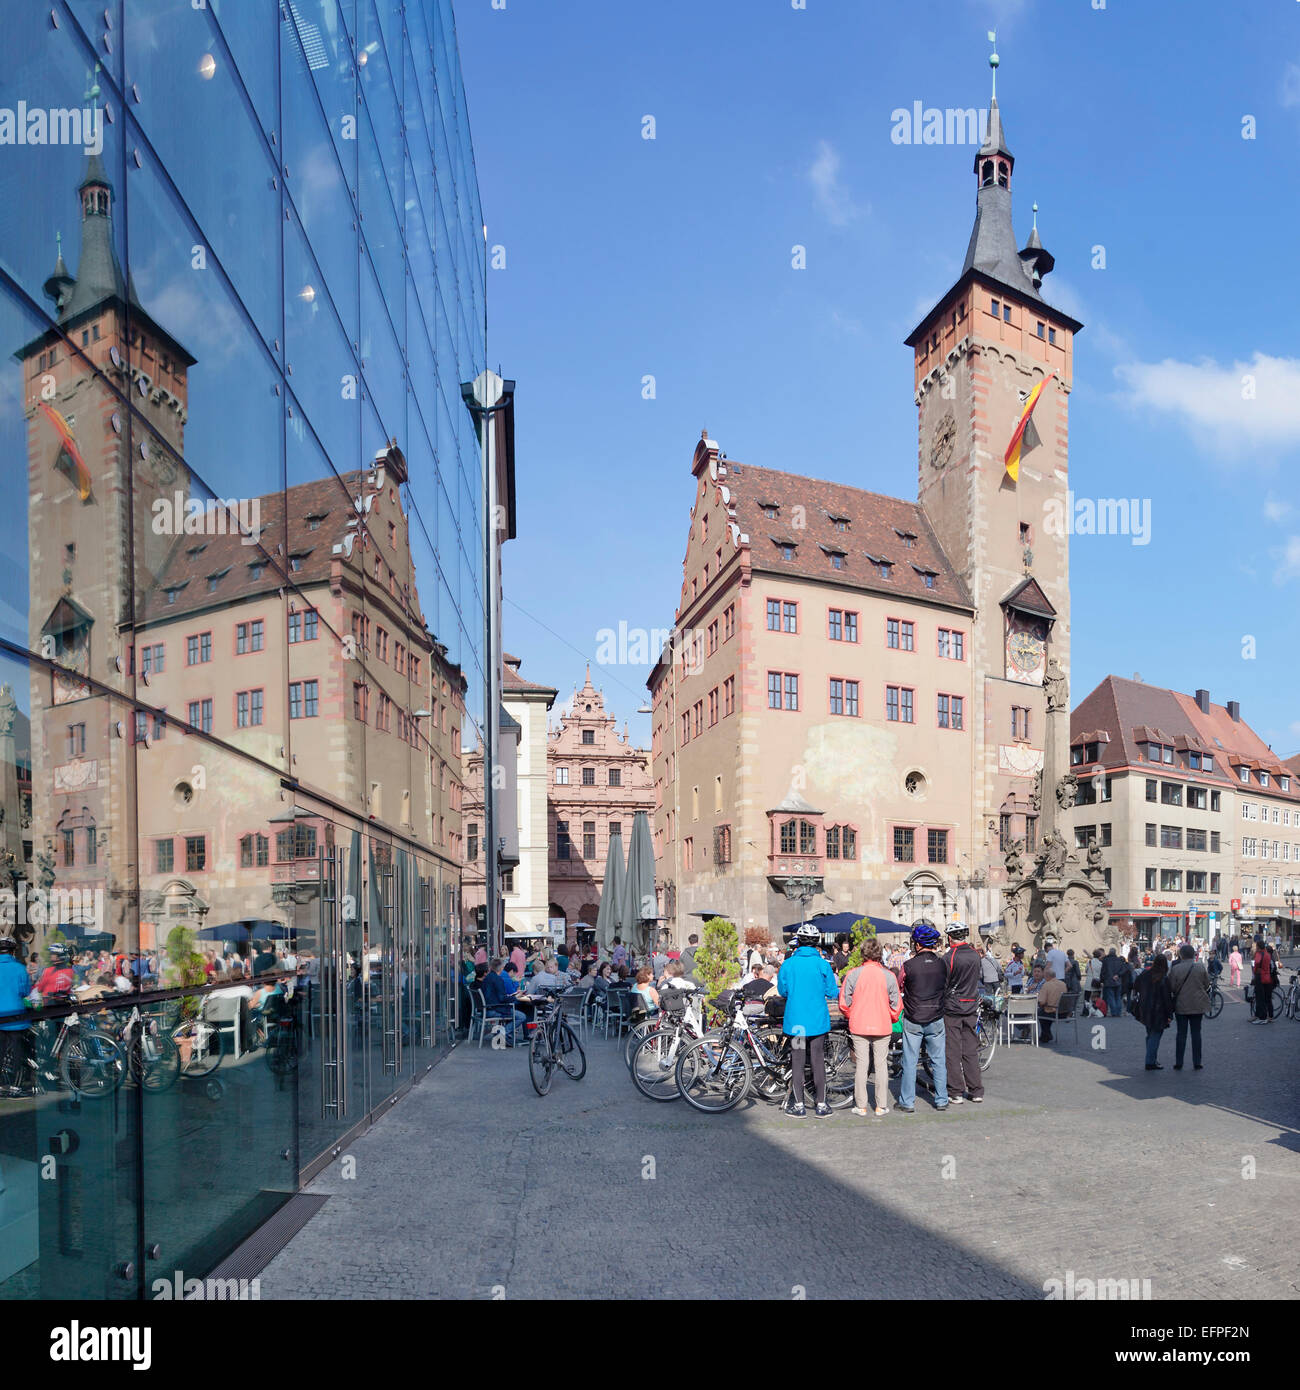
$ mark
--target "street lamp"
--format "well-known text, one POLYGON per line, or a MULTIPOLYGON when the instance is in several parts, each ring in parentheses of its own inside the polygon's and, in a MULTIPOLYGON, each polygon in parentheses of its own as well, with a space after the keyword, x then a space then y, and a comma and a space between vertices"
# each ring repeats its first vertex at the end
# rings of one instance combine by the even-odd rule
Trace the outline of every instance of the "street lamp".
POLYGON ((1293 945, 1296 938, 1296 914, 1297 908, 1300 904, 1300 893, 1292 886, 1282 895, 1287 905, 1289 921, 1289 932, 1293 945))

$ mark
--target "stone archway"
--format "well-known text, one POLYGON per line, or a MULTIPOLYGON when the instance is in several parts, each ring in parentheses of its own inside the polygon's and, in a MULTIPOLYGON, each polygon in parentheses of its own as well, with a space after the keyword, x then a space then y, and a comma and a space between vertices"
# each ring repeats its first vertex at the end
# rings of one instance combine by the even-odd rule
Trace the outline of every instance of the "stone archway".
POLYGON ((931 869, 921 867, 905 877, 901 886, 890 895, 895 920, 908 927, 923 919, 941 929, 956 911, 957 895, 955 884, 943 879, 931 869))

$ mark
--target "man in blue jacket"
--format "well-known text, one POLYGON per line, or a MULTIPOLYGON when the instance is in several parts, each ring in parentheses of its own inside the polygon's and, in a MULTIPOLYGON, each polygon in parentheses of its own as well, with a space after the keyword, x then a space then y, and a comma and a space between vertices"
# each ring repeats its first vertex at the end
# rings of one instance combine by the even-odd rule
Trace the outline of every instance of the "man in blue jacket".
POLYGON ((7 1084, 6 1089, 10 1096, 24 1094, 28 1083, 25 1044, 28 1027, 25 999, 31 988, 31 981, 26 968, 17 958, 17 944, 12 936, 0 937, 0 1075, 7 1084))
POLYGON ((776 984, 777 993, 786 1000, 782 1031, 791 1039, 793 1096, 785 1112, 794 1117, 805 1117, 804 1090, 805 1056, 812 1062, 815 1098, 815 1116, 828 1119, 833 1114, 826 1102, 825 1041, 830 1029, 829 1000, 838 999, 839 985, 830 965, 818 950, 822 934, 813 924, 804 924, 796 934, 797 950, 781 965, 776 984))

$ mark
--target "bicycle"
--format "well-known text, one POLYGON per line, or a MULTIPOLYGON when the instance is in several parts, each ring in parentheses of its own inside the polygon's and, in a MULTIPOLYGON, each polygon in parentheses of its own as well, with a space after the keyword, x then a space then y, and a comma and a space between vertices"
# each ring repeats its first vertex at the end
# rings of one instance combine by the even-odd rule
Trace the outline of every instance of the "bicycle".
MULTIPOLYGON (((1275 986, 1271 992, 1270 1005, 1270 1021, 1283 1016, 1285 1002, 1289 997, 1289 991, 1284 993, 1280 986, 1275 986)), ((1243 992, 1244 1001, 1250 1008, 1252 1015, 1255 1011, 1255 987, 1253 983, 1246 986, 1243 992)))
POLYGON ((1225 997, 1216 980, 1212 980, 1209 993, 1210 1005, 1206 1016, 1211 1019, 1217 1018, 1224 1008, 1225 997))
MULTIPOLYGON (((790 1038, 771 1027, 756 1032, 753 1020, 744 1012, 745 1000, 738 990, 719 997, 718 1006, 726 1012, 724 1026, 686 1045, 678 1058, 675 1075, 678 1092, 693 1108, 708 1113, 724 1113, 742 1102, 753 1088, 768 1103, 782 1103, 792 1091, 794 1059, 790 1038)), ((852 1105, 854 1068, 852 1048, 842 1019, 833 1022, 826 1050, 826 1102, 833 1111, 852 1105)), ((799 1064, 807 1065, 802 1055, 799 1064)))
POLYGON ((546 1007, 540 1001, 534 1021, 526 1026, 532 1031, 529 1053, 529 1070, 531 1083, 538 1096, 545 1096, 549 1091, 554 1070, 557 1066, 575 1081, 582 1079, 586 1072, 586 1055, 577 1036, 560 1010, 558 994, 548 991, 546 1007))
POLYGON ((669 990, 661 994, 661 1011, 654 1021, 654 1027, 645 1033, 633 1049, 629 1064, 631 1079, 639 1092, 652 1100, 669 1102, 679 1098, 676 1080, 677 1059, 684 1045, 703 1036, 703 1029, 696 1011, 688 1000, 672 998, 683 991, 669 990))
POLYGON ((131 1013, 116 1036, 126 1053, 129 1074, 142 1089, 156 1093, 167 1090, 181 1075, 180 1050, 172 1036, 159 1031, 157 1019, 143 1019, 138 1007, 133 1007, 131 1013))
POLYGON ((30 1072, 29 1081, 13 1075, 3 1078, 10 1092, 41 1094, 64 1087, 83 1098, 98 1098, 111 1094, 121 1085, 126 1073, 126 1059, 121 1047, 109 1032, 83 1020, 82 1015, 73 1010, 62 1019, 51 1041, 54 1019, 34 1019, 30 1047, 22 1072, 30 1072))
POLYGON ((1284 1014, 1296 1021, 1300 1022, 1300 973, 1293 972, 1292 977, 1288 985, 1284 989, 1280 984, 1274 992, 1274 999, 1279 1002, 1278 1012, 1274 1016, 1284 1014))

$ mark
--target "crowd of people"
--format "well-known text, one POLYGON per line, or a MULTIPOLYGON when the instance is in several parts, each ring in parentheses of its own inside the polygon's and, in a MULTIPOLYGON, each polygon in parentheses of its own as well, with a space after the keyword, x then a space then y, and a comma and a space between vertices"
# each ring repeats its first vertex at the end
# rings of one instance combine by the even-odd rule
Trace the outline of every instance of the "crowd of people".
MULTIPOLYGON (((764 1012, 790 1038, 793 1055, 812 1073, 812 1114, 823 1119, 833 1114, 826 1102, 826 1044, 834 1013, 846 1020, 855 1056, 854 1115, 879 1119, 894 1110, 914 1113, 918 1067, 923 1056, 928 1063, 935 1109, 984 1101, 975 1022, 981 998, 997 990, 1037 998, 1037 1017, 1018 1026, 1039 1028, 1039 1042, 1053 1042, 1053 1022, 1076 1015, 1119 1018, 1128 1012, 1146 1028, 1146 1069, 1160 1071, 1159 1042, 1172 1025, 1176 1032, 1174 1069, 1182 1070, 1189 1042, 1194 1070, 1204 1069, 1202 1020, 1211 1007, 1214 984, 1225 969, 1234 986, 1249 969, 1256 1024, 1270 1021, 1272 992, 1279 982, 1279 947, 1263 939, 1217 938, 1211 943, 1161 938, 1148 947, 1100 948, 1079 957, 1049 932, 1035 950, 1014 942, 1001 960, 994 946, 958 920, 941 932, 932 923, 919 922, 905 938, 869 938, 852 961, 847 934, 827 944, 816 924, 806 924, 788 946, 757 940, 740 948, 738 989, 747 1012, 764 1012), (902 1069, 897 1101, 891 1098, 887 1057, 894 1038, 901 1044, 902 1069)), ((654 1014, 665 988, 699 988, 694 966, 699 937, 692 935, 681 953, 657 946, 640 958, 617 938, 606 956, 592 943, 529 952, 519 945, 495 960, 466 948, 460 965, 463 990, 481 990, 488 1017, 505 1020, 508 1046, 516 1044, 540 997, 563 989, 631 991, 637 1013, 654 1014)), ((808 1114, 805 1067, 795 1064, 787 1112, 798 1119, 808 1114)))

